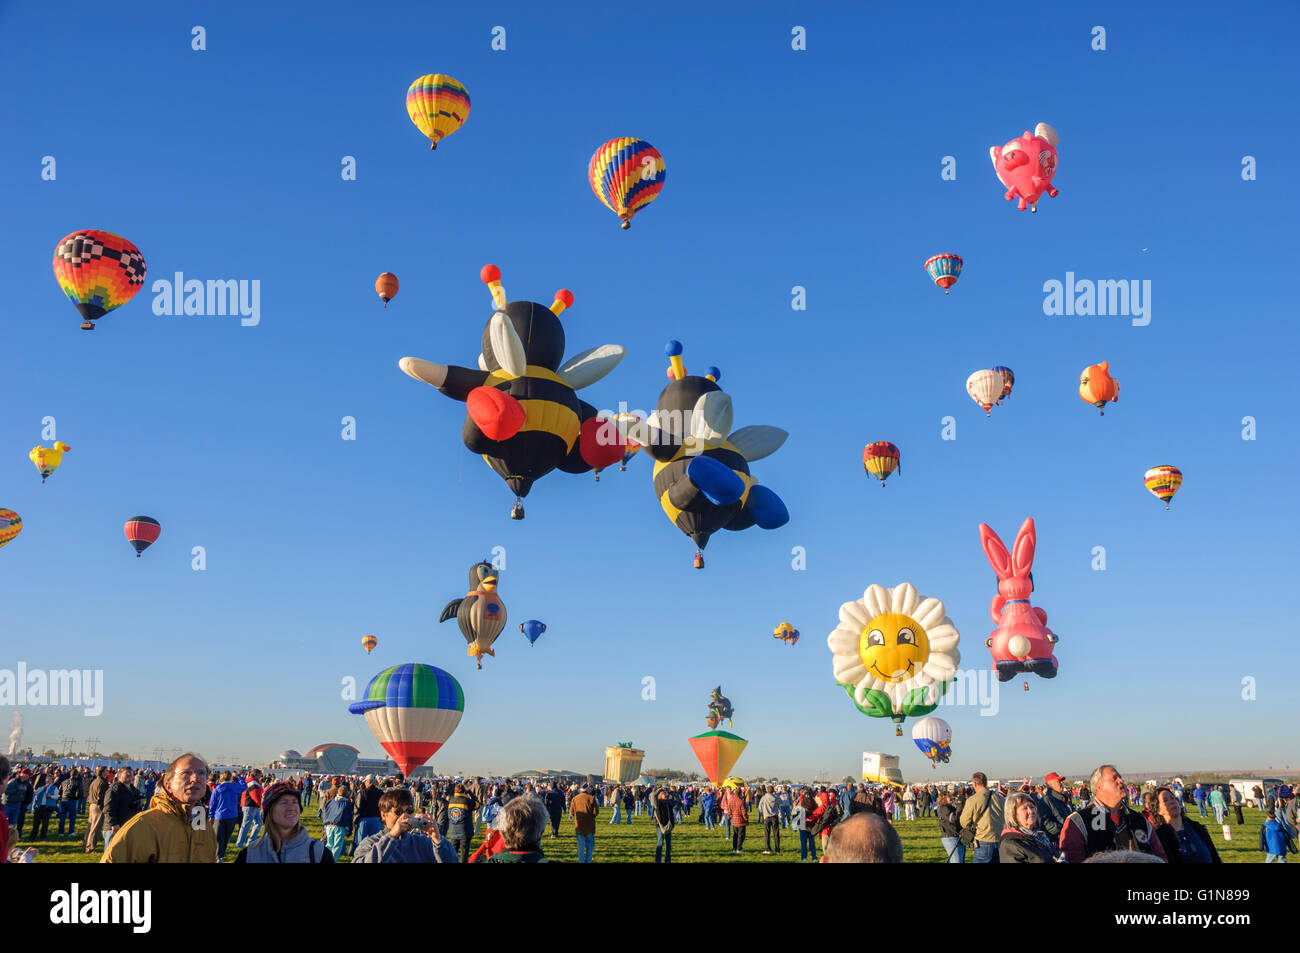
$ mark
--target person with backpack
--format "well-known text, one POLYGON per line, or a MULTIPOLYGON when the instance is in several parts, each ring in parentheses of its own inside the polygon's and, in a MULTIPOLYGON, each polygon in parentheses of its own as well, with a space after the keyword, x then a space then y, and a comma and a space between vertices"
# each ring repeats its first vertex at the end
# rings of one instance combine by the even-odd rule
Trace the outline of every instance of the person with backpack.
POLYGON ((1267 810, 1265 821, 1261 828, 1259 840, 1259 849, 1266 854, 1265 863, 1287 863, 1287 853, 1297 853, 1297 847, 1289 831, 1277 820, 1275 808, 1267 810))

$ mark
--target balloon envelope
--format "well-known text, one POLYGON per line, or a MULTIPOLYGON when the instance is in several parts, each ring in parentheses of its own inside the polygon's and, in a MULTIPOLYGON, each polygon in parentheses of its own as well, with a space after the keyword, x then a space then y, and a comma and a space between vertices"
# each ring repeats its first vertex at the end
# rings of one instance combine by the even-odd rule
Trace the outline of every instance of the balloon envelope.
POLYGON ((623 220, 623 228, 628 228, 634 215, 657 197, 666 179, 666 167, 662 155, 649 143, 633 137, 611 139, 595 151, 589 165, 589 183, 599 200, 623 220))
POLYGON ((992 369, 983 369, 975 372, 969 376, 966 385, 969 394, 973 400, 989 413, 992 406, 1000 400, 1004 389, 1004 379, 1000 373, 992 369))
POLYGON ((39 445, 30 451, 29 458, 41 474, 43 483, 61 464, 61 459, 63 454, 72 448, 60 441, 48 448, 39 445))
POLYGON ((913 739, 919 750, 933 761, 948 762, 951 750, 951 729, 947 722, 933 715, 922 719, 914 725, 912 733, 913 739))
POLYGON ((124 528, 126 537, 135 550, 138 557, 154 542, 160 537, 161 527, 158 521, 148 516, 136 516, 127 521, 124 528))
POLYGON ((1169 503, 1180 488, 1183 481, 1183 476, 1179 468, 1169 465, 1152 467, 1144 474, 1144 481, 1147 489, 1166 504, 1166 509, 1169 509, 1169 503))
POLYGON ((363 715, 372 733, 405 775, 426 762, 449 738, 460 722, 464 709, 464 694, 459 682, 445 670, 419 663, 404 663, 384 670, 371 679, 363 700, 349 706, 350 713, 363 715))
POLYGON ((528 620, 520 625, 521 631, 528 639, 531 644, 535 644, 536 640, 547 630, 545 624, 537 620, 528 620))
POLYGON ((714 730, 690 738, 689 743, 710 781, 716 785, 720 778, 726 778, 747 745, 747 740, 726 731, 714 730))
POLYGON ((867 473, 879 479, 883 485, 886 480, 899 466, 901 458, 899 448, 895 445, 886 441, 879 441, 867 445, 864 450, 863 459, 864 468, 867 473))
POLYGON ((440 139, 453 133, 461 127, 467 119, 470 111, 470 100, 466 88, 452 77, 441 74, 429 74, 416 79, 408 89, 406 104, 411 120, 431 142, 431 148, 435 150, 440 139))
POLYGON ((85 322, 82 327, 94 327, 90 323, 128 301, 140 291, 146 276, 146 264, 138 248, 125 238, 106 231, 88 229, 70 233, 57 244, 53 260, 53 270, 60 287, 81 314, 85 322))
POLYGON ((380 275, 376 280, 375 286, 376 292, 386 306, 387 302, 395 296, 399 288, 399 282, 396 276, 391 273, 385 272, 380 275))
POLYGON ((15 538, 22 530, 22 521, 20 516, 14 511, 10 509, 0 508, 0 547, 5 546, 15 538))
POLYGON ((368 655, 378 645, 378 639, 373 635, 365 635, 362 639, 362 644, 368 655))
POLYGON ((963 261, 960 257, 954 254, 940 254, 932 257, 925 262, 924 267, 936 285, 944 289, 946 295, 950 288, 957 280, 961 273, 963 261))

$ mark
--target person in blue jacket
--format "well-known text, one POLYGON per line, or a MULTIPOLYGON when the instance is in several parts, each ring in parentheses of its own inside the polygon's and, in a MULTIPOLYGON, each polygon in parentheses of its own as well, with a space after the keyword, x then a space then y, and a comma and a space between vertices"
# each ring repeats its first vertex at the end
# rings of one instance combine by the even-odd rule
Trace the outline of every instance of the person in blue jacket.
POLYGON ((336 861, 340 858, 346 846, 346 841, 354 826, 354 807, 351 799, 346 790, 344 789, 325 801, 322 811, 326 846, 336 861))
POLYGON ((219 782, 213 790, 209 801, 208 816, 210 821, 215 824, 218 847, 218 859, 223 861, 228 844, 240 818, 240 799, 246 788, 243 778, 233 778, 231 771, 225 771, 220 776, 219 782))
POLYGON ((1261 828, 1259 840, 1259 849, 1266 853, 1265 863, 1286 863, 1286 853, 1297 853, 1297 847, 1288 830, 1277 820, 1275 810, 1269 808, 1265 822, 1261 828))
POLYGON ((715 809, 717 801, 717 796, 715 791, 711 788, 705 792, 700 801, 701 809, 701 818, 705 826, 706 830, 713 830, 715 826, 715 809))
POLYGON ((457 853, 441 835, 431 817, 424 815, 419 816, 424 833, 417 832, 413 823, 413 798, 407 788, 400 787, 387 790, 379 800, 380 816, 385 829, 366 838, 356 847, 353 863, 459 863, 457 853))

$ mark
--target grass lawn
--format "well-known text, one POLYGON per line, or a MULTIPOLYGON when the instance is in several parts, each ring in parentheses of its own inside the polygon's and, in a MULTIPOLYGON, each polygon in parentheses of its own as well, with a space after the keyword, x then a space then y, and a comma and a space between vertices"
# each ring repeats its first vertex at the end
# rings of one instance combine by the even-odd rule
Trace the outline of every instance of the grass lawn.
MULTIPOLYGON (((720 863, 742 862, 789 863, 798 861, 798 834, 782 831, 780 854, 764 855, 762 824, 750 824, 743 855, 733 855, 721 829, 705 832, 696 812, 677 827, 673 837, 673 862, 720 863)), ((653 862, 656 838, 654 825, 648 817, 633 817, 632 824, 609 825, 609 812, 603 808, 597 823, 594 862, 653 862)), ((1206 825, 1214 839, 1217 850, 1225 863, 1262 863, 1264 855, 1257 850, 1259 832, 1264 816, 1262 811, 1244 807, 1245 826, 1232 828, 1233 841, 1224 841, 1221 828, 1214 825, 1212 816, 1206 825)), ((945 862, 936 819, 928 818, 912 822, 895 822, 904 846, 906 862, 935 863, 945 862)), ((87 854, 81 852, 86 823, 84 817, 78 819, 79 837, 31 842, 24 839, 20 844, 39 848, 38 863, 75 863, 98 862, 101 853, 87 854)), ((571 820, 562 820, 559 838, 550 838, 549 828, 542 846, 549 860, 576 863, 577 855, 571 820)), ((313 802, 303 813, 310 834, 320 839, 323 830, 313 802)), ((226 858, 234 859, 233 839, 226 858)))

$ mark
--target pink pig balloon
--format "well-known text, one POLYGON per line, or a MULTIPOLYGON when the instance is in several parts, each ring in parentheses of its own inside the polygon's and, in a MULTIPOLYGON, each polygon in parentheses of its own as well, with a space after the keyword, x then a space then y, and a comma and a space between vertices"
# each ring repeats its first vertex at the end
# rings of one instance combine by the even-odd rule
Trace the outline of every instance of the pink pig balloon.
POLYGON ((1036 204, 1044 191, 1054 199, 1060 192, 1050 184, 1057 167, 1059 135, 1051 126, 1040 122, 1032 135, 1027 130, 1020 138, 1011 140, 1002 147, 991 147, 990 154, 997 176, 1007 190, 1005 197, 1008 201, 1019 197, 1018 209, 1023 210, 1028 206, 1032 212, 1036 212, 1036 204))

